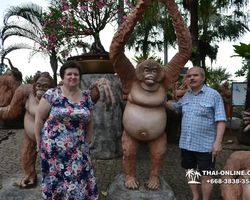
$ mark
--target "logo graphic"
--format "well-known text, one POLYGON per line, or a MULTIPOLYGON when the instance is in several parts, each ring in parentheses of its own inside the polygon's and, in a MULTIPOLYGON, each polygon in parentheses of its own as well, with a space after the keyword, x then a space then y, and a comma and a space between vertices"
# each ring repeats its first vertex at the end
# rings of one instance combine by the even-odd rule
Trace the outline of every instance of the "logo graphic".
POLYGON ((197 171, 193 169, 188 169, 188 171, 186 173, 186 177, 187 177, 192 180, 188 181, 188 184, 201 184, 201 182, 195 181, 200 178, 198 177, 202 177, 201 176, 200 172, 197 171))

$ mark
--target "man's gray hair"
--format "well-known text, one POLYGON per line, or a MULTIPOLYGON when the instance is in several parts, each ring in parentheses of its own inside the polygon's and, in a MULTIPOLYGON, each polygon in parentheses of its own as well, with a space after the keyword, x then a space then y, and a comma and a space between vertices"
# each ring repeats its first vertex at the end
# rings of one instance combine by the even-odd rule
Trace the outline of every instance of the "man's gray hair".
POLYGON ((193 66, 192 68, 188 69, 188 70, 186 74, 188 74, 189 70, 193 68, 198 68, 200 72, 201 76, 205 77, 203 76, 205 76, 205 72, 204 69, 198 66, 193 66))

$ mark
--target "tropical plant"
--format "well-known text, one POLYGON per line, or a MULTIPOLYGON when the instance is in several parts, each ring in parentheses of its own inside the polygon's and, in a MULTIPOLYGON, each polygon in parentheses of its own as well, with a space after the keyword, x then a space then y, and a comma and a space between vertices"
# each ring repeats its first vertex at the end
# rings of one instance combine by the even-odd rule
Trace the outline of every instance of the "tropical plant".
POLYGON ((117 8, 121 5, 117 1, 109 0, 102 1, 96 0, 50 0, 49 4, 49 13, 45 16, 46 21, 44 25, 44 30, 46 37, 45 41, 49 39, 49 45, 47 46, 43 45, 43 48, 51 48, 55 47, 57 51, 59 51, 56 47, 61 46, 63 44, 67 47, 64 51, 64 56, 68 56, 71 50, 67 51, 68 46, 74 46, 83 47, 87 48, 86 43, 83 42, 86 37, 90 37, 94 38, 94 41, 90 48, 90 53, 104 53, 106 52, 101 42, 100 37, 100 33, 105 27, 109 23, 116 21, 118 17, 118 14, 121 10, 117 8))
POLYGON ((155 51, 156 48, 160 52, 164 50, 164 61, 165 65, 168 62, 167 49, 169 45, 174 46, 176 43, 176 36, 172 22, 172 21, 165 6, 157 1, 153 1, 143 15, 139 22, 136 26, 128 41, 126 46, 129 50, 133 48, 137 52, 141 52, 145 60, 147 52, 155 51))
POLYGON ((3 19, 4 26, 3 27, 0 34, 3 46, 1 53, 1 59, 3 60, 6 55, 16 50, 25 49, 31 50, 30 55, 30 60, 35 54, 40 53, 45 56, 49 56, 50 60, 51 67, 53 71, 53 78, 56 85, 57 81, 57 77, 58 61, 56 52, 54 48, 44 50, 40 48, 41 43, 41 39, 45 37, 43 30, 43 26, 45 22, 43 12, 43 8, 38 5, 31 3, 27 4, 23 4, 19 6, 10 6, 5 13, 3 19), (17 37, 23 42, 6 45, 7 41, 11 41, 11 39, 17 37))
POLYGON ((237 54, 232 56, 233 57, 237 56, 242 58, 242 68, 235 73, 237 77, 244 76, 247 78, 247 90, 246 97, 245 110, 248 110, 250 107, 250 44, 240 43, 240 45, 233 45, 234 49, 234 52, 237 54))
POLYGON ((24 81, 23 79, 24 84, 31 84, 33 79, 34 79, 35 76, 41 74, 42 72, 41 71, 37 71, 35 74, 35 75, 33 75, 25 76, 24 81))
POLYGON ((138 61, 142 60, 151 59, 155 60, 157 62, 162 65, 163 65, 163 60, 162 62, 161 57, 157 57, 157 56, 153 54, 154 55, 150 55, 148 51, 145 56, 142 54, 141 54, 138 56, 135 55, 134 58, 131 59, 137 63, 138 63, 138 61))
MULTIPOLYGON (((245 111, 249 111, 250 107, 250 44, 240 43, 240 45, 233 45, 234 49, 234 52, 237 54, 232 56, 234 57, 235 56, 241 57, 242 59, 242 68, 236 72, 236 76, 246 76, 247 78, 247 87, 245 103, 245 111)), ((244 123, 242 127, 242 132, 239 133, 237 139, 238 137, 238 141, 250 145, 250 138, 249 131, 245 132, 244 131, 244 130, 246 126, 244 123)))
POLYGON ((227 70, 228 69, 221 67, 214 68, 212 67, 207 67, 206 70, 206 84, 210 86, 212 88, 216 90, 218 90, 219 86, 220 86, 225 82, 230 82, 232 81, 228 79, 232 76, 229 71, 228 73, 227 70))
POLYGON ((247 24, 247 14, 244 13, 244 7, 248 2, 248 0, 240 0, 242 1, 234 0, 230 1, 226 0, 187 0, 183 2, 184 8, 188 9, 191 15, 190 20, 190 31, 192 36, 193 48, 193 52, 191 60, 195 66, 200 66, 206 69, 205 59, 207 55, 212 61, 216 59, 216 57, 218 50, 218 41, 227 40, 232 41, 236 40, 246 33, 248 29, 247 24), (232 15, 225 12, 230 7, 232 11, 232 15))

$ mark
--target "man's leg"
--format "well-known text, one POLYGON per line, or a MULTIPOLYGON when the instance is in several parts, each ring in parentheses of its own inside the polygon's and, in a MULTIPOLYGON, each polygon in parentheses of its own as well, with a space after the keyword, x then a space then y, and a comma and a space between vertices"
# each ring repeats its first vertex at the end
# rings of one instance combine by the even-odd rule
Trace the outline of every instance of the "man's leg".
POLYGON ((207 181, 212 179, 212 176, 202 176, 202 190, 203 200, 209 200, 213 189, 213 184, 207 182, 207 181))
MULTIPOLYGON (((189 184, 189 186, 191 190, 193 198, 193 200, 199 200, 199 195, 198 184, 189 184)), ((191 181, 193 179, 191 179, 187 177, 187 182, 191 181)), ((186 168, 185 170, 186 174, 188 170, 186 168)))
MULTIPOLYGON (((196 159, 194 153, 194 152, 186 150, 187 149, 181 149, 181 153, 182 159, 181 165, 185 170, 186 174, 188 170, 189 169, 196 169, 197 165, 196 159)), ((189 184, 189 186, 191 190, 193 198, 193 200, 199 200, 199 195, 198 184, 189 184)), ((187 182, 189 182, 191 180, 187 175, 187 182)))
POLYGON ((197 162, 199 167, 199 170, 202 176, 201 178, 202 180, 202 192, 203 200, 209 200, 213 189, 213 184, 207 182, 207 181, 212 179, 212 176, 210 175, 203 174, 203 171, 213 171, 215 166, 215 158, 212 158, 212 153, 207 152, 201 153, 197 152, 196 155, 197 162))

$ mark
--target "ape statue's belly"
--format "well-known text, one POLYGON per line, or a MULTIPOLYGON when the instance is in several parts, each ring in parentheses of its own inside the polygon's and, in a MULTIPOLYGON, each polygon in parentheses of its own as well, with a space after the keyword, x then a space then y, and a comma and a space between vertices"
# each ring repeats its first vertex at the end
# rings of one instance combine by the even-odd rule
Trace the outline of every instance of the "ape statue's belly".
POLYGON ((146 141, 154 140, 164 133, 166 125, 167 120, 165 108, 163 106, 153 107, 145 107, 134 104, 128 101, 126 105, 125 110, 123 116, 123 124, 126 131, 129 134, 133 137, 139 140, 146 141))

